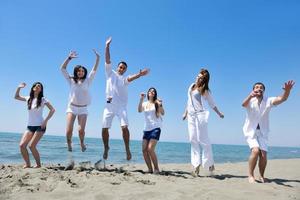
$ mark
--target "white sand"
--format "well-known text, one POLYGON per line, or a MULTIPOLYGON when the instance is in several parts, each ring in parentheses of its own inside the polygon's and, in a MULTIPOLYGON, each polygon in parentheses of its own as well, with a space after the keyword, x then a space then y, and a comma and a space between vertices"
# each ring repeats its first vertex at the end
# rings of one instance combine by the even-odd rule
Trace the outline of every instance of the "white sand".
POLYGON ((238 163, 216 164, 215 176, 207 177, 208 173, 201 168, 200 176, 195 178, 190 175, 191 167, 189 164, 168 164, 160 165, 161 171, 161 175, 145 174, 142 170, 146 171, 145 165, 141 164, 119 165, 109 166, 107 171, 100 171, 88 166, 82 169, 76 166, 74 170, 64 171, 62 166, 56 165, 46 165, 39 169, 22 169, 22 165, 0 165, 0 199, 28 199, 33 200, 56 199, 124 199, 136 200, 155 199, 206 199, 217 200, 234 199, 238 200, 247 199, 254 199, 271 200, 278 199, 282 200, 295 199, 300 199, 300 159, 289 159, 285 160, 270 160, 266 170, 266 176, 270 182, 249 184, 247 177, 247 163, 238 163))

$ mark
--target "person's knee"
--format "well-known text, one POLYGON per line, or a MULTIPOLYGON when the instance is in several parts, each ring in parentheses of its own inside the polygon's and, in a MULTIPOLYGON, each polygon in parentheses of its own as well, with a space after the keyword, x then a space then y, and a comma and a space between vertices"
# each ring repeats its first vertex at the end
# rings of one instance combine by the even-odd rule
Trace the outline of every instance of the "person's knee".
POLYGON ((124 125, 126 126, 121 126, 122 131, 125 132, 129 132, 128 127, 129 126, 124 125))
POLYGON ((78 130, 78 131, 80 135, 84 135, 85 134, 85 130, 84 129, 80 127, 78 130))
POLYGON ((253 147, 251 151, 254 156, 258 156, 260 153, 260 149, 256 147, 254 147, 254 149, 253 147))
POLYGON ((142 149, 143 154, 144 153, 148 153, 148 149, 145 145, 142 149))
POLYGON ((147 151, 150 153, 154 153, 155 149, 155 147, 153 146, 148 146, 147 151))
POLYGON ((102 128, 102 134, 108 134, 110 132, 108 130, 110 129, 107 128, 102 128))
POLYGON ((267 159, 267 152, 262 150, 261 149, 260 156, 261 158, 266 159, 267 159))
POLYGON ((19 147, 20 149, 24 149, 28 147, 26 146, 29 144, 22 142, 20 142, 19 147))

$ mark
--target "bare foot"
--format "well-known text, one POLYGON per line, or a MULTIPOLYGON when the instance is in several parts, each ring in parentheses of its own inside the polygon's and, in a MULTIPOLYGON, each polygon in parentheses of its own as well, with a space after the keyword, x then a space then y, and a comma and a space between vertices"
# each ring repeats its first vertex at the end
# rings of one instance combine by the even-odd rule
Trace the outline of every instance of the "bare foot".
POLYGON ((192 171, 191 175, 194 177, 198 177, 200 170, 200 165, 199 165, 193 170, 195 171, 192 171))
POLYGON ((249 183, 256 183, 256 181, 254 177, 253 176, 249 176, 248 179, 249 183))
POLYGON ((109 147, 107 148, 105 148, 104 151, 103 155, 103 159, 107 160, 108 156, 109 147))
POLYGON ((157 169, 155 169, 153 173, 153 174, 158 175, 159 175, 160 171, 157 169))
POLYGON ((127 157, 128 162, 130 159, 131 161, 132 156, 130 150, 128 150, 126 151, 127 157))
POLYGON ((265 183, 268 182, 268 179, 265 178, 261 176, 259 179, 261 183, 265 183))
POLYGON ((81 144, 81 151, 84 152, 86 151, 86 145, 82 143, 81 144))
POLYGON ((37 165, 35 166, 33 167, 35 168, 41 168, 41 165, 37 165))
POLYGON ((31 166, 30 165, 26 165, 26 163, 23 167, 23 169, 27 168, 31 168, 31 166))

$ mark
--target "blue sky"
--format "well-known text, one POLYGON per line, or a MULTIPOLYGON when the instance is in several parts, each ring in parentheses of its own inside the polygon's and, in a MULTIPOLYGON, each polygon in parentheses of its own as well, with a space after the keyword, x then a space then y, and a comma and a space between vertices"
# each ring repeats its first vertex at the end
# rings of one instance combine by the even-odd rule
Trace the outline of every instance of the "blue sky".
MULTIPOLYGON (((13 99, 15 89, 20 82, 25 82, 29 85, 21 93, 26 96, 33 81, 41 81, 44 85, 45 95, 57 109, 47 128, 47 135, 65 135, 65 113, 68 97, 69 88, 59 69, 62 62, 71 50, 76 50, 79 54, 79 58, 71 62, 67 70, 71 73, 75 64, 82 64, 90 70, 96 59, 91 49, 96 48, 102 56, 98 72, 91 88, 92 99, 86 131, 86 136, 100 138, 102 115, 105 102, 104 47, 106 38, 112 35, 111 54, 112 61, 115 66, 121 60, 125 60, 129 66, 127 74, 137 73, 140 68, 148 67, 152 70, 149 75, 133 82, 129 87, 129 102, 128 107, 131 139, 141 139, 144 120, 143 114, 137 113, 137 108, 140 92, 147 91, 150 86, 156 87, 165 107, 166 113, 164 119, 161 140, 188 142, 187 123, 181 120, 187 97, 187 88, 194 80, 201 67, 206 67, 211 73, 210 87, 217 106, 226 115, 222 121, 212 110, 209 121, 209 134, 213 144, 246 144, 242 131, 242 126, 245 119, 245 111, 241 106, 242 101, 250 93, 253 82, 262 81, 266 86, 266 96, 276 96, 282 93, 281 87, 285 81, 292 79, 297 81, 288 101, 272 110, 270 119, 271 123, 270 144, 284 146, 300 146, 300 103, 299 99, 300 95, 300 62, 299 58, 300 46, 300 2, 295 0, 285 1, 245 1, 233 0, 195 1, 160 0, 144 1, 130 0, 126 1, 106 0, 70 1, 48 0, 43 1, 3 0, 0 4, 0 48, 2 77, 0 86, 1 92, 0 96, 1 126, 0 131, 22 132, 26 129, 27 113, 25 104, 13 99)), ((122 138, 118 121, 116 118, 110 133, 111 138, 122 138)))

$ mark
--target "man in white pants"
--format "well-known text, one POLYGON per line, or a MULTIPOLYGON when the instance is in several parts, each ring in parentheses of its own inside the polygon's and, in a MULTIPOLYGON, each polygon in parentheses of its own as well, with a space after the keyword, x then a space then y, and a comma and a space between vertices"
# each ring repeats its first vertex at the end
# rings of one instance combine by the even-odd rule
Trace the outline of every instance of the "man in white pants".
POLYGON ((259 165, 260 181, 265 183, 264 173, 266 168, 267 162, 268 141, 269 125, 269 113, 272 107, 280 104, 288 99, 291 90, 295 82, 293 81, 289 81, 285 83, 283 88, 284 92, 281 96, 275 97, 268 97, 270 98, 264 96, 265 87, 263 83, 258 82, 254 84, 252 92, 248 95, 244 101, 243 100, 242 106, 246 108, 247 113, 245 122, 243 127, 243 131, 246 138, 251 151, 248 163, 249 165, 249 172, 248 179, 250 184, 256 182, 254 175, 254 170, 256 166, 257 161, 259 158, 258 167, 259 165))
POLYGON ((103 114, 102 135, 102 139, 104 146, 104 150, 103 157, 105 160, 108 158, 109 144, 109 131, 108 131, 111 126, 114 116, 117 116, 119 119, 122 131, 124 143, 125 143, 126 156, 127 160, 131 160, 131 154, 129 145, 130 135, 128 128, 127 108, 128 94, 127 87, 132 81, 148 74, 150 69, 144 69, 139 71, 139 73, 125 77, 123 76, 127 69, 127 65, 123 60, 119 63, 116 71, 112 70, 110 56, 110 44, 113 38, 109 37, 106 42, 105 53, 105 63, 106 85, 106 100, 107 102, 103 114))

